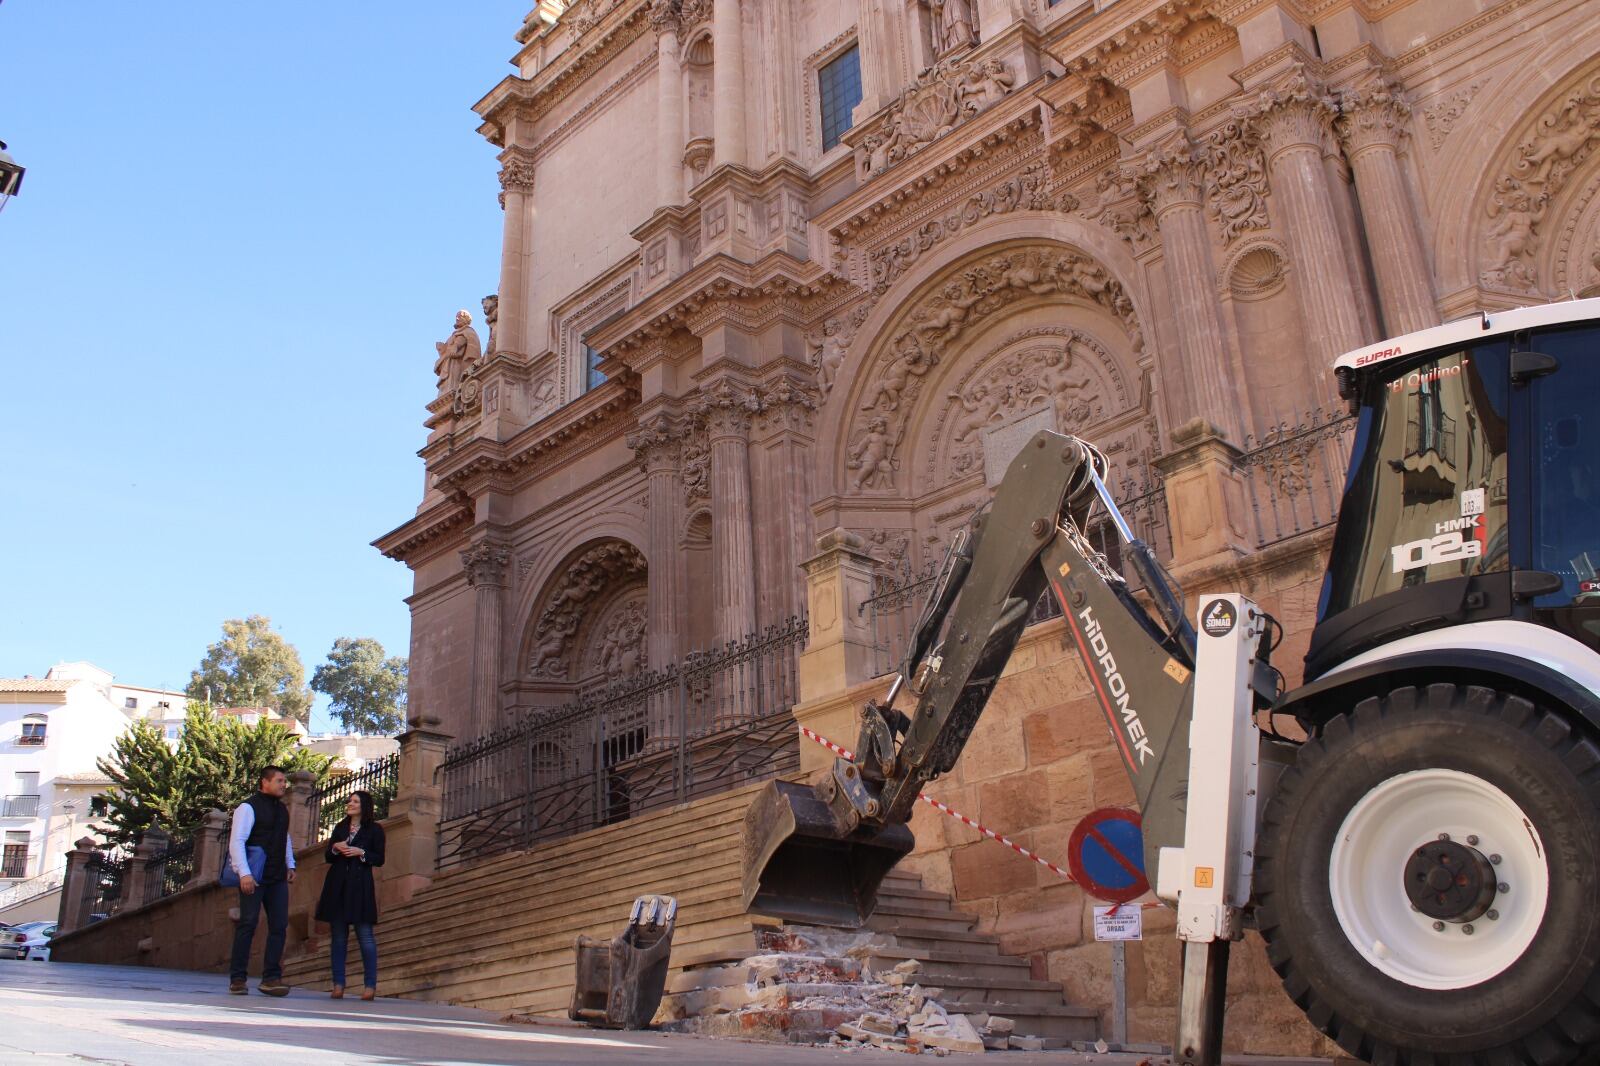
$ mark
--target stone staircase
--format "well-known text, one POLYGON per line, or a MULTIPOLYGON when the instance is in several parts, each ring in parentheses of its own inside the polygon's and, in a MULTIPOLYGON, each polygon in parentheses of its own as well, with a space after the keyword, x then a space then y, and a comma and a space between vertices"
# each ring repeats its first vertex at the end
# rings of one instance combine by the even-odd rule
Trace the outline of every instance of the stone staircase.
MULTIPOLYGON (((680 902, 668 991, 680 997, 705 984, 726 984, 739 963, 785 940, 786 928, 771 920, 745 914, 740 901, 742 826, 746 808, 759 784, 443 874, 404 905, 386 910, 378 927, 381 993, 529 1015, 565 1015, 572 992, 575 938, 580 934, 609 938, 621 930, 633 899, 645 893, 672 894, 680 902)), ((1065 1004, 1060 985, 1031 979, 1027 961, 1000 954, 997 936, 975 932, 976 916, 954 910, 948 896, 924 890, 916 875, 895 871, 886 881, 868 931, 853 933, 851 954, 868 980, 909 959, 919 960, 921 984, 944 989, 939 998, 953 1013, 967 1007, 1015 1019, 1018 1033, 1070 1039, 1095 1039, 1096 1011, 1065 1004)), ((298 987, 325 992, 330 987, 325 936, 306 941, 309 950, 285 962, 285 980, 298 987)), ((352 943, 348 962, 350 984, 360 985, 359 954, 352 943)), ((851 937, 839 931, 813 930, 819 936, 851 937)))

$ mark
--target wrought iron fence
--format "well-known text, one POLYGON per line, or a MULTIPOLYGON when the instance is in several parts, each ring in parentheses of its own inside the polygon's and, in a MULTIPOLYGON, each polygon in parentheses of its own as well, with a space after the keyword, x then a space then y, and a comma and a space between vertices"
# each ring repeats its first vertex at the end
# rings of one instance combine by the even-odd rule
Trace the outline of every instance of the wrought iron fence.
POLYGON ((1298 418, 1278 422, 1261 433, 1248 436, 1240 463, 1250 499, 1256 545, 1259 549, 1334 522, 1338 513, 1356 420, 1341 409, 1322 408, 1298 418))
MULTIPOLYGON (((868 626, 874 648, 874 672, 878 677, 897 671, 910 644, 911 636, 942 564, 943 548, 919 570, 903 566, 876 575, 873 594, 856 607, 868 626)), ((1171 558, 1171 542, 1166 510, 1164 484, 1153 471, 1141 477, 1122 477, 1108 484, 1120 511, 1136 536, 1148 543, 1160 558, 1171 558)), ((1087 533, 1092 543, 1135 588, 1142 587, 1139 578, 1123 560, 1120 538, 1105 514, 1093 517, 1087 533)), ((1028 625, 1060 616, 1062 610, 1047 589, 1035 604, 1028 625)))
POLYGON ((96 852, 87 863, 87 875, 84 881, 84 894, 85 912, 91 916, 91 920, 116 913, 121 909, 124 899, 129 856, 117 849, 107 852, 96 852))
POLYGON ((444 869, 557 839, 798 769, 798 741, 791 709, 798 697, 798 655, 809 633, 804 615, 709 652, 694 653, 668 667, 626 675, 559 707, 532 712, 523 721, 450 751, 441 769, 444 807, 439 839, 439 867, 444 869))
POLYGON ((374 818, 381 819, 387 816, 389 804, 398 791, 399 755, 398 751, 372 761, 361 770, 331 779, 311 797, 318 842, 325 840, 331 835, 334 826, 346 816, 345 806, 350 796, 358 791, 368 791, 373 798, 374 818))
POLYGON ((165 852, 153 860, 159 867, 161 872, 160 899, 182 890, 193 879, 195 872, 195 836, 172 838, 165 852))

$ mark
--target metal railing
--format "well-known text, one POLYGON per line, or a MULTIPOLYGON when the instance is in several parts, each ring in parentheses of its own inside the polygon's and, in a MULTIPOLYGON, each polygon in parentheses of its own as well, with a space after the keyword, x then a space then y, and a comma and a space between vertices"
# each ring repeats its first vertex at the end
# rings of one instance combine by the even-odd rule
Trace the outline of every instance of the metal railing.
POLYGON ((440 870, 567 837, 664 807, 708 796, 799 768, 798 740, 791 708, 798 698, 798 655, 808 636, 807 618, 799 616, 716 650, 691 654, 679 663, 618 678, 561 706, 532 712, 522 722, 450 751, 442 767, 443 807, 438 856, 440 870))
POLYGON ((375 820, 387 817, 389 804, 398 791, 399 755, 398 751, 372 761, 361 770, 331 779, 312 796, 313 819, 318 831, 317 841, 327 840, 335 826, 346 816, 345 806, 350 796, 357 791, 366 791, 372 794, 375 820))
POLYGON ((128 868, 128 856, 121 851, 95 852, 86 865, 86 876, 84 880, 84 913, 91 915, 91 920, 116 913, 121 909, 125 896, 126 875, 128 868))
POLYGON ((64 882, 66 869, 65 865, 26 880, 6 885, 0 892, 0 911, 59 889, 64 882))
POLYGON ((172 839, 166 851, 153 861, 159 864, 161 876, 160 899, 182 890, 194 877, 196 842, 195 836, 172 839))
POLYGON ((20 879, 26 877, 27 854, 25 845, 7 849, 0 861, 0 877, 11 879, 20 879))
MULTIPOLYGON (((858 614, 866 621, 874 647, 874 675, 883 676, 898 671, 924 604, 934 584, 944 555, 940 547, 918 571, 903 566, 875 577, 873 594, 858 605, 858 614)), ((1141 477, 1123 477, 1107 485, 1132 531, 1163 559, 1171 557, 1171 541, 1166 512, 1164 484, 1153 471, 1141 477)), ((1091 517, 1088 535, 1091 542, 1135 589, 1143 587, 1137 575, 1124 563, 1120 539, 1108 519, 1101 513, 1091 517)), ((1060 607, 1054 596, 1047 589, 1036 602, 1027 624, 1031 625, 1060 616, 1060 607)))
POLYGON ((3 808, 0 812, 0 816, 11 818, 35 818, 38 813, 40 796, 36 794, 5 795, 3 808))
POLYGON ((1258 549, 1332 523, 1337 517, 1357 419, 1340 409, 1320 408, 1291 421, 1281 421, 1261 433, 1248 436, 1239 464, 1244 475, 1255 525, 1254 536, 1258 549))

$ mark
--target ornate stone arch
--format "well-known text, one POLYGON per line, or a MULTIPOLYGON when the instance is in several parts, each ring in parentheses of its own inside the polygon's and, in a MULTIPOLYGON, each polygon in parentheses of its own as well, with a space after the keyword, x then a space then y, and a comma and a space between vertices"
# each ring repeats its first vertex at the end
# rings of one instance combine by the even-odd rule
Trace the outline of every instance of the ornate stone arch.
POLYGON ((1441 190, 1435 268, 1445 294, 1467 289, 1500 295, 1500 303, 1517 303, 1564 295, 1583 287, 1573 283, 1573 235, 1582 232, 1578 222, 1595 199, 1593 181, 1600 155, 1600 66, 1587 44, 1575 41, 1551 58, 1541 54, 1539 63, 1525 66, 1486 96, 1490 99, 1466 136, 1458 130, 1442 160, 1439 173, 1480 173, 1478 182, 1441 190))
POLYGON ((983 247, 928 278, 870 340, 837 402, 831 471, 838 496, 905 495, 912 488, 902 449, 914 438, 914 420, 928 405, 919 403, 930 381, 943 380, 950 371, 939 367, 962 356, 987 335, 1025 311, 1046 308, 1060 313, 1043 316, 1055 324, 1091 324, 1096 337, 1114 337, 1135 361, 1144 347, 1144 331, 1132 300, 1121 281, 1099 261, 1079 248, 1060 241, 1015 240, 983 247))
MULTIPOLYGON (((611 648, 598 654, 627 657, 633 644, 644 642, 642 600, 648 570, 643 552, 623 539, 606 538, 589 541, 568 554, 546 581, 525 626, 519 657, 519 674, 543 682, 574 682, 580 680, 598 648, 611 648), (631 642, 620 629, 638 629, 631 642), (640 606, 638 619, 634 619, 634 606, 640 606)), ((632 656, 642 662, 642 647, 632 656)))

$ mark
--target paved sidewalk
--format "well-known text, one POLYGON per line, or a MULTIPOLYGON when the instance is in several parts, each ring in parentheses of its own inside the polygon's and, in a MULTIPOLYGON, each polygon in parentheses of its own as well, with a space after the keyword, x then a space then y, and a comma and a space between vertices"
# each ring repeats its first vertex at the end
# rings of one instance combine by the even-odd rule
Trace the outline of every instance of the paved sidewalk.
MULTIPOLYGON (((334 1001, 321 994, 298 992, 277 1000, 251 992, 250 996, 229 996, 221 976, 145 968, 7 961, 0 964, 0 1064, 93 1063, 108 1066, 220 1066, 224 1063, 391 1064, 522 1066, 530 1064, 717 1066, 758 1062, 778 1066, 823 1066, 830 1063, 906 1063, 906 1056, 892 1052, 780 1046, 655 1033, 605 1033, 574 1026, 509 1022, 490 1012, 396 999, 334 1001)), ((1007 1066, 1138 1063, 1138 1056, 1006 1052, 997 1061, 1007 1066)))

